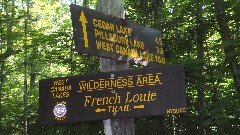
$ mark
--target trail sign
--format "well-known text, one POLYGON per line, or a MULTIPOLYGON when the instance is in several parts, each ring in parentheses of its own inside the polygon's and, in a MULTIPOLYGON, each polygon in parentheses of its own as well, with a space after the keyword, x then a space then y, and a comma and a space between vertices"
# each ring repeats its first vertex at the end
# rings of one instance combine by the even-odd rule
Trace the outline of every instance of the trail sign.
POLYGON ((165 64, 164 51, 163 53, 162 36, 160 31, 145 27, 141 25, 130 22, 124 19, 104 14, 100 12, 83 7, 71 4, 70 7, 72 22, 74 37, 76 51, 80 53, 86 54, 90 54, 111 59, 117 60, 126 61, 130 63, 135 63, 144 65, 165 64))
POLYGON ((133 70, 100 73, 91 75, 62 77, 42 80, 40 82, 40 96, 39 100, 40 110, 40 123, 50 124, 68 122, 76 122, 89 120, 108 119, 131 117, 151 116, 181 113, 186 112, 186 97, 185 92, 184 69, 182 65, 161 65, 158 67, 133 70))

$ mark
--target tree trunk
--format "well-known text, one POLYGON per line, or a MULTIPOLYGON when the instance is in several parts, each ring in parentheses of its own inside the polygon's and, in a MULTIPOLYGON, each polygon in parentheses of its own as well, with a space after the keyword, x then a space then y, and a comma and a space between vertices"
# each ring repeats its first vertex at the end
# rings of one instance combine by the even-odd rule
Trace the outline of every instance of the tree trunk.
MULTIPOLYGON (((7 37, 6 42, 6 51, 2 51, 4 50, 3 43, 2 39, 0 39, 1 50, 0 57, 0 65, 1 63, 0 70, 0 135, 4 134, 3 131, 2 116, 3 118, 3 108, 2 104, 3 94, 4 80, 6 76, 5 69, 5 61, 8 57, 12 55, 13 51, 12 44, 11 36, 12 38, 12 27, 15 13, 15 9, 14 0, 11 0, 11 2, 10 4, 6 3, 4 8, 4 6, 1 8, 5 10, 6 18, 6 33, 7 37), (10 13, 9 11, 10 8, 10 13)), ((2 27, 2 23, 4 22, 1 22, 1 29, 2 27)))
POLYGON ((229 20, 226 14, 223 0, 213 0, 214 4, 214 6, 217 22, 219 26, 219 31, 221 36, 222 42, 222 44, 231 44, 223 48, 224 50, 225 55, 227 63, 229 64, 233 78, 236 87, 236 91, 240 94, 240 75, 238 72, 240 69, 237 58, 236 59, 236 54, 234 46, 232 45, 231 38, 231 31, 228 25, 229 20))
MULTIPOLYGON (((122 119, 112 119, 104 120, 104 129, 105 135, 134 135, 135 133, 135 129, 134 118, 124 118, 122 119)), ((102 12, 103 13, 119 17, 123 17, 124 11, 124 4, 123 0, 99 0, 98 7, 98 11, 102 12)), ((103 58, 100 58, 100 68, 101 72, 113 71, 129 69, 129 68, 126 62, 117 61, 103 58)))
POLYGON ((203 5, 201 0, 196 0, 196 14, 195 12, 196 18, 196 25, 197 51, 197 56, 199 63, 199 69, 197 74, 198 80, 198 88, 197 92, 198 96, 197 100, 198 106, 197 111, 198 109, 198 119, 199 125, 198 133, 199 135, 203 135, 205 134, 204 117, 204 97, 205 79, 203 74, 204 64, 204 49, 203 45, 204 37, 204 26, 202 18, 202 7, 203 5))
MULTIPOLYGON (((4 78, 3 71, 4 65, 4 61, 0 61, 1 62, 0 73, 0 131, 3 131, 2 118, 3 114, 2 111, 3 113, 2 109, 2 105, 3 91, 3 86, 4 78)), ((4 134, 1 132, 0 132, 0 135, 4 134)))
POLYGON ((32 46, 31 50, 32 48, 31 54, 31 58, 29 62, 30 68, 30 91, 35 89, 36 87, 36 80, 37 76, 36 73, 37 63, 37 59, 36 61, 38 54, 38 43, 33 39, 32 43, 31 47, 32 46))
MULTIPOLYGON (((162 10, 164 6, 164 4, 163 0, 153 0, 152 7, 154 10, 153 9, 154 19, 153 17, 154 21, 153 27, 157 29, 163 33, 163 32, 162 29, 163 31, 161 20, 164 19, 165 19, 163 15, 163 11, 162 10)), ((164 123, 165 119, 164 121, 165 116, 158 116, 159 120, 158 118, 159 122, 159 125, 155 125, 160 129, 158 130, 159 132, 157 133, 162 134, 166 134, 167 130, 166 132, 166 127, 164 123)), ((173 134, 175 134, 175 125, 173 124, 173 134)), ((176 123, 175 122, 175 119, 173 119, 172 118, 172 123, 176 123)), ((174 116, 172 117, 174 118, 174 116)))
POLYGON ((162 19, 163 17, 162 12, 163 12, 162 10, 164 6, 164 4, 163 0, 153 0, 152 7, 154 10, 154 19, 153 17, 154 21, 154 25, 153 23, 154 28, 156 28, 160 30, 162 34, 163 27, 162 29, 161 17, 162 19))
POLYGON ((83 0, 83 5, 84 7, 88 7, 89 5, 89 0, 83 0))
MULTIPOLYGON (((27 74, 28 76, 27 67, 28 63, 27 62, 27 44, 25 44, 24 47, 24 91, 23 95, 24 99, 24 135, 27 135, 28 129, 28 89, 27 74)), ((29 13, 29 0, 26 1, 27 8, 25 12, 26 12, 25 15, 25 22, 24 35, 27 40, 28 34, 28 29, 29 13)))

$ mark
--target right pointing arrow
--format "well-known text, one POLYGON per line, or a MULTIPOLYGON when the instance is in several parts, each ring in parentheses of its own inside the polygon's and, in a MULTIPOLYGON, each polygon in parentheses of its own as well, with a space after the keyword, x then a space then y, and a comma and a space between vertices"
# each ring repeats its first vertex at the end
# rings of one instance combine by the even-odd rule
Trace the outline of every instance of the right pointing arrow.
POLYGON ((88 23, 84 13, 83 10, 80 15, 79 21, 82 22, 82 25, 84 37, 85 47, 88 48, 89 48, 88 41, 88 39, 86 27, 86 23, 88 23))
POLYGON ((134 106, 134 109, 143 109, 144 107, 144 105, 137 105, 139 106, 134 106))

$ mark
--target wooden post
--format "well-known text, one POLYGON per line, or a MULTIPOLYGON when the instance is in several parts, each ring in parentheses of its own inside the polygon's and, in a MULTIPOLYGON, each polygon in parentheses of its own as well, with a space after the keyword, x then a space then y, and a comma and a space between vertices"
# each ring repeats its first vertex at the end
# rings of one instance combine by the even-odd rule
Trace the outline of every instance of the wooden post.
MULTIPOLYGON (((121 119, 112 119, 104 120, 104 129, 105 135, 135 135, 135 129, 134 118, 125 118, 121 119)), ((120 18, 124 18, 124 4, 123 0, 99 0, 98 7, 98 11, 99 11, 103 13, 119 17, 120 18)), ((117 61, 103 58, 100 58, 100 70, 101 72, 114 71, 130 69, 126 62, 117 61)), ((114 114, 112 115, 116 115, 118 114, 114 114)))

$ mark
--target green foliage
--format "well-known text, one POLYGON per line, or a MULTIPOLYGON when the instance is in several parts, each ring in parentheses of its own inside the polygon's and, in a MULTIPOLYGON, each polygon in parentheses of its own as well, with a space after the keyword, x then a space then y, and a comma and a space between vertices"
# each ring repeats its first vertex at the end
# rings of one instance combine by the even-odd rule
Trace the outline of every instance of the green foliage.
POLYGON ((1 77, 5 79, 0 83, 2 84, 0 90, 2 97, 0 95, 1 101, 1 122, 0 126, 1 134, 24 134, 24 114, 27 113, 28 125, 28 130, 29 134, 76 134, 80 132, 83 134, 89 133, 89 130, 93 132, 92 134, 102 132, 102 122, 92 122, 92 124, 70 124, 66 127, 62 125, 54 126, 49 125, 49 126, 40 125, 38 121, 38 81, 41 79, 63 76, 91 73, 99 71, 98 66, 99 61, 97 57, 84 56, 80 56, 74 52, 73 53, 74 47, 72 36, 72 32, 70 16, 68 5, 58 2, 37 1, 37 0, 31 3, 28 22, 25 26, 24 14, 26 13, 26 7, 25 3, 19 4, 21 3, 16 2, 18 6, 14 6, 9 3, 0 3, 3 7, 1 10, 1 34, 0 38, 1 44, 0 48, 1 56, 1 77), (24 66, 27 62, 28 103, 27 106, 29 110, 24 110, 24 103, 23 98, 24 94, 24 66), (12 6, 16 12, 16 15, 10 26, 9 23, 12 14, 5 11, 11 9, 12 6), (10 46, 13 51, 7 51, 10 46), (23 33, 24 31, 27 32, 28 37, 23 33))
MULTIPOLYGON (((226 104, 223 104, 226 99, 233 100, 238 97, 233 96, 235 92, 233 77, 227 64, 224 48, 235 46, 236 53, 231 53, 227 56, 232 56, 239 61, 239 53, 238 38, 234 36, 233 40, 227 42, 223 42, 218 32, 219 28, 216 22, 215 12, 211 1, 199 1, 202 5, 202 14, 203 26, 201 30, 204 34, 203 59, 198 59, 198 51, 196 22, 197 6, 196 1, 165 1, 162 3, 158 1, 157 7, 153 8, 150 5, 156 1, 133 0, 135 1, 126 1, 127 18, 131 20, 151 27, 155 27, 152 22, 154 22, 153 14, 159 6, 163 8, 157 11, 162 11, 161 18, 157 19, 160 30, 163 32, 163 41, 165 52, 165 56, 169 64, 177 63, 181 63, 185 65, 186 72, 186 84, 188 100, 188 116, 176 116, 176 120, 170 120, 177 123, 175 131, 176 134, 199 134, 200 118, 199 112, 203 109, 204 130, 205 134, 237 134, 239 131, 237 120, 239 121, 239 114, 238 109, 233 107, 231 108, 233 117, 223 111, 230 106, 226 104), (205 83, 204 90, 204 102, 203 106, 199 106, 199 84, 205 83), (204 78, 200 77, 198 73, 203 68, 202 74, 204 78), (147 19, 148 17, 152 19, 147 19)), ((239 27, 234 27, 239 24, 239 16, 231 16, 239 13, 235 8, 240 6, 231 1, 225 1, 226 11, 229 16, 229 26, 232 32, 231 34, 235 36, 239 31, 239 27)), ((232 106, 236 106, 236 102, 228 102, 232 106)), ((173 130, 168 129, 166 134, 171 132, 173 135, 173 130)), ((171 126, 173 129, 173 125, 167 123, 165 127, 171 126)), ((144 132, 142 130, 137 128, 138 133, 144 132)), ((170 119, 168 115, 165 122, 170 119)))
POLYGON ((210 129, 207 130, 210 130, 209 134, 227 134, 231 135, 238 134, 240 130, 239 129, 239 124, 238 124, 240 116, 240 110, 239 112, 240 106, 239 104, 240 100, 240 96, 235 94, 234 95, 221 98, 222 99, 216 102, 217 103, 212 104, 209 110, 208 111, 209 113, 208 118, 205 122, 206 126, 210 129))

